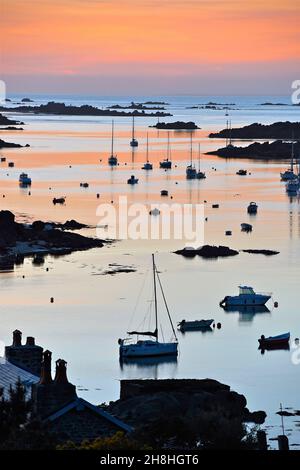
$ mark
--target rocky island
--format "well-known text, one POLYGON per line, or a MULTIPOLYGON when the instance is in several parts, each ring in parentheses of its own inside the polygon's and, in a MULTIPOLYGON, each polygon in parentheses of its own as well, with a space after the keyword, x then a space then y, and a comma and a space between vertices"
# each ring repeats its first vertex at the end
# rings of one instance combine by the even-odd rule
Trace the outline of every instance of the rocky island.
POLYGON ((179 254, 186 257, 191 257, 200 256, 204 258, 215 258, 222 257, 235 256, 239 254, 239 252, 228 247, 224 246, 215 246, 205 245, 197 249, 190 247, 186 247, 183 249, 175 251, 175 254, 179 254))
POLYGON ((2 114, 0 114, 0 126, 11 126, 20 125, 24 125, 24 122, 10 119, 2 114))
POLYGON ((224 129, 216 133, 210 133, 209 136, 211 138, 224 138, 239 139, 277 139, 288 140, 293 138, 298 140, 300 137, 300 122, 293 122, 287 121, 285 122, 278 122, 271 124, 264 125, 259 123, 254 123, 250 125, 246 126, 240 128, 224 129))
MULTIPOLYGON (((216 155, 220 157, 227 158, 242 158, 263 159, 267 160, 284 159, 290 159, 292 152, 292 143, 279 140, 271 143, 267 142, 261 143, 255 142, 245 147, 239 147, 231 145, 218 149, 214 151, 207 152, 206 154, 211 155, 216 155)), ((294 146, 294 151, 296 155, 300 153, 300 142, 297 142, 294 146)))
POLYGON ((19 223, 15 221, 15 216, 12 212, 4 210, 0 212, 0 266, 13 268, 14 265, 22 263, 25 257, 39 256, 42 257, 49 254, 57 256, 69 254, 75 251, 85 250, 93 248, 102 247, 107 241, 84 236, 74 233, 70 230, 76 230, 87 227, 83 224, 80 224, 74 220, 68 221, 64 224, 47 223, 40 221, 36 221, 30 224, 19 223))
POLYGON ((109 109, 100 109, 96 107, 89 105, 76 106, 72 105, 66 105, 65 103, 49 102, 47 104, 38 106, 29 106, 25 105, 18 106, 14 108, 0 107, 0 111, 6 111, 26 113, 42 114, 63 115, 92 116, 147 116, 160 117, 171 116, 171 114, 162 111, 158 111, 149 113, 145 113, 145 109, 139 110, 135 109, 131 112, 120 111, 109 109))
POLYGON ((166 123, 164 122, 159 122, 155 125, 154 126, 150 126, 148 127, 153 127, 158 129, 177 130, 192 130, 201 129, 193 122, 187 122, 177 121, 175 122, 166 123))
POLYGON ((17 148, 28 147, 30 146, 29 144, 23 145, 9 142, 3 141, 5 140, 0 139, 0 149, 3 148, 17 148))

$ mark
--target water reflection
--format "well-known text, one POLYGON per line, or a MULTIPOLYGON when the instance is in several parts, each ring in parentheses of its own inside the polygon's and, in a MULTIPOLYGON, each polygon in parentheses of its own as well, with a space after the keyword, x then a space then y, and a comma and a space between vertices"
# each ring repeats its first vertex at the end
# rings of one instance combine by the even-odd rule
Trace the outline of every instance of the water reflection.
POLYGON ((262 355, 265 354, 265 351, 279 350, 283 350, 290 351, 290 347, 289 343, 285 343, 287 344, 280 344, 278 345, 270 344, 262 346, 259 346, 258 351, 259 349, 262 355))
POLYGON ((129 367, 142 368, 149 367, 158 366, 162 364, 177 364, 177 356, 170 355, 170 356, 157 357, 133 358, 120 358, 119 363, 120 361, 120 370, 124 370, 125 367, 129 367))
POLYGON ((239 315, 239 321, 242 322, 252 322, 255 315, 260 314, 262 314, 271 313, 271 312, 268 307, 264 305, 258 306, 253 306, 249 305, 251 306, 228 306, 222 309, 227 313, 238 313, 239 315))
POLYGON ((187 333, 197 333, 201 332, 203 334, 207 333, 211 333, 215 330, 209 326, 207 327, 203 327, 195 328, 188 330, 179 330, 183 336, 187 333))

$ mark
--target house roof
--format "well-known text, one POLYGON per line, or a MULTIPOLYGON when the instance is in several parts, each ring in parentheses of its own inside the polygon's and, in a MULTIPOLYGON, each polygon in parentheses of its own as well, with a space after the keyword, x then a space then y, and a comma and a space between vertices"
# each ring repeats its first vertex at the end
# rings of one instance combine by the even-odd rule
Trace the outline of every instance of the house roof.
POLYGON ((95 406, 85 400, 81 398, 77 398, 77 399, 68 404, 58 411, 49 416, 46 420, 52 422, 59 418, 70 411, 76 408, 79 412, 85 408, 90 410, 99 416, 107 420, 124 431, 126 432, 130 432, 134 429, 117 418, 111 415, 105 411, 100 407, 95 406))
POLYGON ((4 398, 6 399, 9 398, 9 392, 10 386, 13 386, 20 380, 25 387, 28 394, 28 396, 31 392, 31 385, 38 382, 40 378, 9 362, 4 358, 0 357, 0 389, 3 389, 4 398))

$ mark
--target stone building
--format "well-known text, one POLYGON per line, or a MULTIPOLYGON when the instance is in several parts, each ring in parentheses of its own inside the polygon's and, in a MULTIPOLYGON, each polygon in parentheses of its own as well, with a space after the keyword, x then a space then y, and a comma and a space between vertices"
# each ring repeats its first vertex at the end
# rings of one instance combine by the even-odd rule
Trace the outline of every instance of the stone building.
POLYGON ((26 344, 22 345, 22 333, 16 329, 13 334, 13 345, 5 347, 5 357, 0 362, 0 388, 4 389, 4 397, 8 399, 10 386, 14 386, 19 379, 28 390, 28 397, 32 399, 32 412, 34 416, 46 423, 50 431, 54 432, 60 442, 71 441, 78 443, 85 439, 92 439, 109 436, 120 430, 126 433, 132 432, 132 427, 108 413, 100 407, 96 406, 77 396, 76 387, 67 380, 67 363, 62 359, 57 359, 54 380, 52 376, 52 354, 49 350, 43 351, 42 346, 36 346, 34 338, 27 338, 26 344))

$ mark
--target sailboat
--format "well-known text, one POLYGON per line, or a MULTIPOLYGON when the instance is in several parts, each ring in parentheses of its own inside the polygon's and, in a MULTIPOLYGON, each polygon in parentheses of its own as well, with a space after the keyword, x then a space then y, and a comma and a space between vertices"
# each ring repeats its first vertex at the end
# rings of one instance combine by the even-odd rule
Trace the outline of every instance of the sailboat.
POLYGON ((155 317, 155 329, 152 331, 131 331, 127 334, 131 336, 136 335, 137 339, 134 343, 131 338, 123 339, 118 339, 120 359, 133 358, 171 356, 177 356, 178 352, 178 341, 173 323, 170 314, 160 279, 155 262, 154 254, 152 254, 153 279, 154 295, 155 317), (158 322, 157 288, 157 280, 161 291, 162 295, 167 312, 168 318, 170 322, 173 334, 173 337, 170 342, 159 341, 158 322), (139 340, 139 336, 147 336, 153 338, 151 339, 139 340))
POLYGON ((291 161, 290 168, 285 171, 284 173, 280 173, 281 179, 281 181, 290 181, 296 179, 297 179, 297 175, 294 172, 294 140, 292 143, 292 148, 291 161))
POLYGON ((165 169, 171 169, 172 167, 171 155, 170 144, 170 138, 169 134, 170 134, 168 131, 168 139, 167 154, 167 158, 160 162, 160 168, 165 169))
POLYGON ((132 131, 132 140, 130 142, 130 146, 132 147, 136 147, 138 146, 138 142, 136 138, 135 140, 135 130, 134 121, 134 117, 133 115, 132 131))
POLYGON ((109 158, 108 159, 108 164, 111 166, 116 166, 118 164, 118 160, 116 155, 114 155, 114 121, 112 121, 112 132, 111 149, 111 154, 109 158))
POLYGON ((205 172, 202 172, 200 169, 200 163, 201 153, 200 148, 200 144, 199 142, 198 151, 198 162, 199 166, 197 174, 197 179, 205 179, 206 177, 205 172))
POLYGON ((145 170, 153 170, 153 166, 152 163, 149 162, 149 147, 148 136, 148 132, 147 134, 147 145, 146 149, 147 147, 146 154, 146 161, 143 166, 142 169, 145 170))
POLYGON ((186 178, 189 179, 195 179, 197 175, 197 172, 195 167, 193 164, 193 150, 192 137, 192 133, 191 131, 190 144, 190 164, 187 166, 186 171, 186 178))

